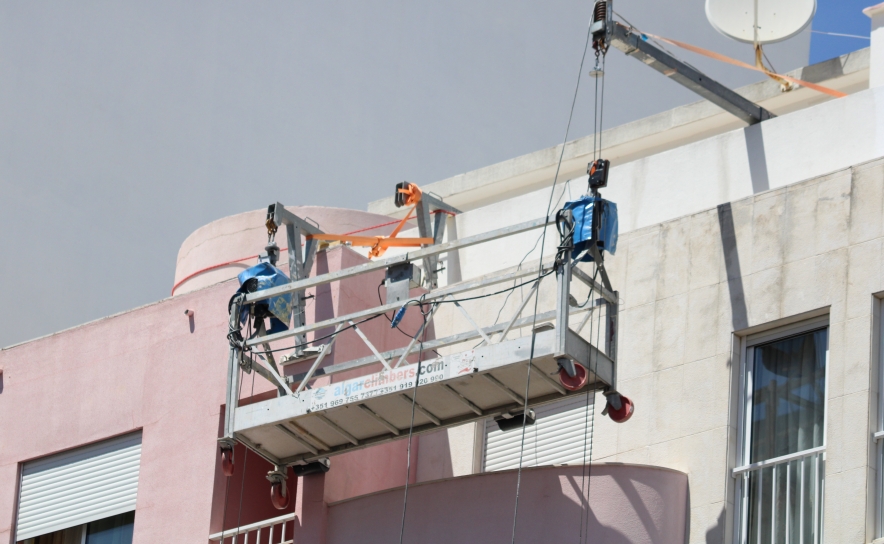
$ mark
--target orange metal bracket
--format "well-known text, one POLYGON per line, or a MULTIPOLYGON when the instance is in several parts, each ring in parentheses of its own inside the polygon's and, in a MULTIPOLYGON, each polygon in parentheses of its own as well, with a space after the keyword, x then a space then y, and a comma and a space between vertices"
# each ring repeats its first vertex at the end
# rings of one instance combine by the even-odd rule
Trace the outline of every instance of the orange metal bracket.
POLYGON ((351 245, 371 248, 368 255, 369 259, 382 256, 389 247, 419 247, 423 245, 429 245, 434 243, 434 239, 429 237, 417 238, 395 238, 408 221, 413 217, 413 213, 420 202, 422 193, 416 184, 411 184, 405 189, 398 189, 398 192, 406 195, 405 205, 413 206, 406 215, 396 226, 389 236, 361 236, 326 234, 315 234, 307 235, 306 238, 327 241, 336 241, 350 243, 351 245))

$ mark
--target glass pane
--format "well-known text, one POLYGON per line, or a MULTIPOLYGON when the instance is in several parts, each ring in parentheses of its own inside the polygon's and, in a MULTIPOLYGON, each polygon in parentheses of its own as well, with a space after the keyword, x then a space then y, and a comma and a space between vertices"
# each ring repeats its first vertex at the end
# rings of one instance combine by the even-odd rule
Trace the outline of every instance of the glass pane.
POLYGON ((752 382, 752 410, 750 456, 750 463, 756 462, 798 452, 823 445, 824 435, 825 385, 825 365, 827 346, 827 329, 822 329, 755 347, 752 382))
POLYGON ((134 518, 135 512, 126 513, 89 523, 87 529, 86 544, 132 544, 133 536, 134 518))

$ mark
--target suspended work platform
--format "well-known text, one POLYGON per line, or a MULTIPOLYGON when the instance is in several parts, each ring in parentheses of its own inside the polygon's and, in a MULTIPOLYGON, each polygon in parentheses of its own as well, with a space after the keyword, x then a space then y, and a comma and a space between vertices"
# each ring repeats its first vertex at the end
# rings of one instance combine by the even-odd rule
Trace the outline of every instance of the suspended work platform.
POLYGON ((573 231, 563 233, 561 218, 542 218, 442 244, 443 221, 429 222, 430 213, 444 205, 427 197, 416 205, 421 238, 435 241, 416 251, 313 277, 307 276, 316 248, 309 237, 320 232, 275 203, 268 211, 268 231, 287 225, 290 276, 287 283, 241 289, 231 301, 227 407, 222 452, 236 441, 242 443, 284 472, 284 467, 322 461, 334 455, 427 432, 490 417, 513 422, 534 421, 530 408, 593 390, 604 391, 611 410, 628 410, 616 389, 617 294, 610 286, 599 248, 591 246, 592 263, 578 263, 565 243, 552 262, 492 274, 437 288, 436 267, 442 254, 454 255, 460 249, 557 224, 563 240, 567 242, 573 231), (387 270, 387 304, 307 325, 297 307, 303 304, 306 289, 379 270, 387 270), (367 319, 395 312, 394 322, 406 311, 423 313, 423 324, 407 346, 380 353, 358 325, 367 319), (501 322, 483 327, 476 323, 460 302, 510 291, 517 286, 529 290, 512 316, 501 322), (354 329, 374 355, 323 367, 322 363, 342 331, 354 329), (255 371, 279 390, 276 398, 238 406, 241 374, 255 371), (461 316, 468 331, 440 338, 423 337, 439 308, 449 304, 452 316, 461 316), (282 376, 270 343, 295 338, 294 353, 283 358, 312 362, 308 371, 296 376, 282 376), (264 320, 281 297, 288 297, 295 310, 291 327, 269 332, 264 320), (555 281, 555 309, 533 315, 523 315, 544 281, 555 281), (334 383, 334 374, 361 368, 378 371, 334 383), (308 332, 335 330, 320 339, 325 343, 306 350, 308 332), (244 318, 253 321, 255 334, 247 339, 242 336, 244 318), (408 288, 416 283, 427 291, 420 297, 408 297, 408 288), (423 272, 411 263, 422 263, 423 272))
MULTIPOLYGON (((523 409, 532 336, 523 337, 421 362, 419 386, 415 389, 418 363, 404 365, 361 377, 237 408, 233 432, 236 438, 279 466, 309 461, 407 436, 411 422, 412 404, 414 399, 414 433, 430 431, 493 416, 521 416, 523 409)), ((568 395, 585 394, 585 390, 569 391, 558 380, 559 369, 557 361, 556 330, 549 329, 536 332, 528 396, 529 407, 558 400, 568 395)), ((564 355, 590 369, 587 387, 606 388, 613 384, 614 362, 577 334, 569 330, 564 355)))

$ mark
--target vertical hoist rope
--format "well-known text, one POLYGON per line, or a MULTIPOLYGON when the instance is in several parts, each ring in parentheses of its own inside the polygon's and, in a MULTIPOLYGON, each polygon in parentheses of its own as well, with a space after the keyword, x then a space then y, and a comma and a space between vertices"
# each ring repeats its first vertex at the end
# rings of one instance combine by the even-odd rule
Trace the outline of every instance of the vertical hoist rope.
MULTIPOLYGON (((530 381, 536 342, 536 334, 535 330, 539 296, 539 288, 534 295, 534 307, 531 331, 531 344, 529 358, 526 367, 526 379, 520 445, 520 451, 515 494, 515 500, 512 530, 511 544, 515 544, 518 514, 526 424, 528 409, 530 381)), ((541 236, 540 263, 537 280, 541 280, 543 273, 543 255, 545 247, 546 233, 549 221, 549 216, 555 194, 555 190, 571 126, 585 60, 591 38, 591 31, 592 15, 590 15, 584 49, 582 55, 567 125, 551 189, 545 218, 546 218, 541 236)))
MULTIPOLYGON (((584 464, 586 468, 586 485, 585 508, 581 518, 586 521, 581 523, 581 530, 585 536, 581 544, 588 542, 589 536, 590 506, 591 478, 592 466, 592 457, 594 441, 594 427, 595 405, 594 401, 590 407, 589 405, 590 395, 595 395, 595 388, 587 389, 587 416, 591 409, 590 426, 593 430, 593 435, 589 442, 589 455, 587 461, 586 454, 586 442, 584 442, 584 464)), ((596 340, 595 345, 597 349, 594 366, 591 361, 591 371, 595 375, 598 368, 599 345, 601 332, 601 312, 599 311, 597 315, 596 334, 596 340)), ((609 318, 606 311, 605 319, 609 318)), ((591 332, 588 339, 592 340, 591 332)))
MULTIPOLYGON (((230 481, 231 477, 228 476, 224 479, 226 480, 225 491, 224 506, 221 523, 221 528, 222 539, 223 541, 224 530, 225 532, 224 526, 226 522, 226 514, 227 510, 229 493, 230 481)), ((241 396, 243 377, 243 372, 241 368, 240 373, 240 386, 237 399, 241 396)), ((231 456, 235 451, 235 444, 233 450, 231 456)), ((235 421, 235 411, 234 413, 234 423, 235 421)), ((228 405, 225 410, 230 408, 228 405)))
POLYGON ((423 318, 424 325, 422 329, 418 358, 418 367, 415 380, 415 384, 412 393, 411 419, 409 429, 407 448, 406 473, 403 502, 403 510, 400 531, 399 544, 403 543, 405 523, 406 519, 411 460, 411 454, 417 389, 419 384, 421 369, 423 346, 426 335, 426 328, 427 316, 435 310, 435 303, 426 314, 423 310, 423 304, 419 304, 419 308, 423 318))
MULTIPOLYGON (((582 543, 583 539, 584 519, 588 514, 587 455, 587 442, 589 438, 589 414, 590 406, 589 402, 592 389, 588 388, 586 396, 586 412, 584 418, 584 435, 581 480, 581 500, 585 506, 581 512, 578 540, 578 543, 582 543)), ((590 306, 589 311, 595 311, 595 303, 593 299, 594 289, 591 285, 588 297, 588 302, 590 306)), ((591 317, 589 322, 590 328, 588 337, 591 341, 595 324, 591 317)), ((595 281, 598 274, 598 268, 596 265, 593 280, 595 281)), ((590 464, 591 462, 591 452, 590 454, 590 464)))
MULTIPOLYGON (((240 496, 237 520, 236 532, 236 536, 234 536, 234 543, 236 542, 236 538, 239 534, 241 523, 241 519, 243 499, 245 494, 244 483, 246 473, 248 448, 244 448, 245 450, 243 458, 243 464, 240 491, 240 496)), ((252 371, 252 380, 250 398, 254 396, 255 375, 257 372, 252 371)))

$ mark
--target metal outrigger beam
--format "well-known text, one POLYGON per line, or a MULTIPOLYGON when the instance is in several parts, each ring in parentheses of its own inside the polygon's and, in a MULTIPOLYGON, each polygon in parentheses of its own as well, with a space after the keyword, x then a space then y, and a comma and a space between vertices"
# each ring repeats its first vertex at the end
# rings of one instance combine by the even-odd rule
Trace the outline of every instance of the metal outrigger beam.
POLYGON ((591 29, 595 46, 596 42, 604 50, 610 45, 643 63, 751 125, 775 117, 773 113, 747 99, 694 68, 677 59, 644 39, 643 35, 631 28, 613 21, 613 0, 597 0, 593 14, 593 20, 591 29))
MULTIPOLYGON (((408 434, 414 405, 413 432, 421 433, 494 416, 512 417, 522 413, 526 402, 530 408, 594 388, 616 394, 616 358, 618 293, 594 278, 568 258, 526 267, 500 271, 441 287, 432 281, 423 296, 384 304, 314 323, 296 322, 286 331, 243 339, 239 331, 240 309, 274 296, 299 293, 313 287, 412 262, 437 262, 440 255, 545 227, 554 219, 544 217, 446 243, 438 243, 412 252, 313 277, 306 276, 307 268, 301 268, 288 284, 235 296, 232 303, 226 416, 221 448, 240 442, 276 466, 303 465, 349 451, 396 440, 408 434), (506 322, 489 324, 474 320, 458 302, 464 295, 509 282, 530 286, 530 293, 536 294, 539 282, 556 274, 556 309, 523 317, 524 301, 506 322), (422 305, 426 318, 423 327, 406 346, 380 352, 358 326, 360 321, 399 309, 404 305, 422 305), (267 351, 272 342, 290 338, 303 339, 309 332, 334 329, 335 335, 320 349, 306 373, 281 377, 267 358, 265 367, 250 351, 267 351), (352 327, 371 350, 371 355, 322 367, 322 362, 340 333, 352 327), (467 331, 422 341, 420 350, 417 339, 442 305, 450 303, 455 317, 462 311, 467 331), (276 398, 238 406, 240 371, 255 371, 274 385, 279 392, 276 398), (558 378, 562 360, 583 366, 588 380, 580 390, 571 389, 558 378), (604 346, 594 346, 579 330, 595 312, 600 320, 604 314, 604 346), (582 284, 578 291, 600 298, 582 306, 573 306, 572 277, 582 284), (363 368, 364 376, 334 382, 336 374, 363 368), (409 363, 419 353, 425 356, 447 346, 454 352, 409 363), (332 376, 332 384, 315 386, 316 378, 332 376), (574 315, 581 317, 578 331, 568 325, 574 315), (472 340, 481 342, 468 350, 456 347, 472 340), (528 328, 528 334, 513 338, 511 332, 528 328)), ((273 207, 273 217, 306 231, 310 228, 276 203, 273 207)), ((289 247, 300 247, 297 228, 287 229, 289 247)))

